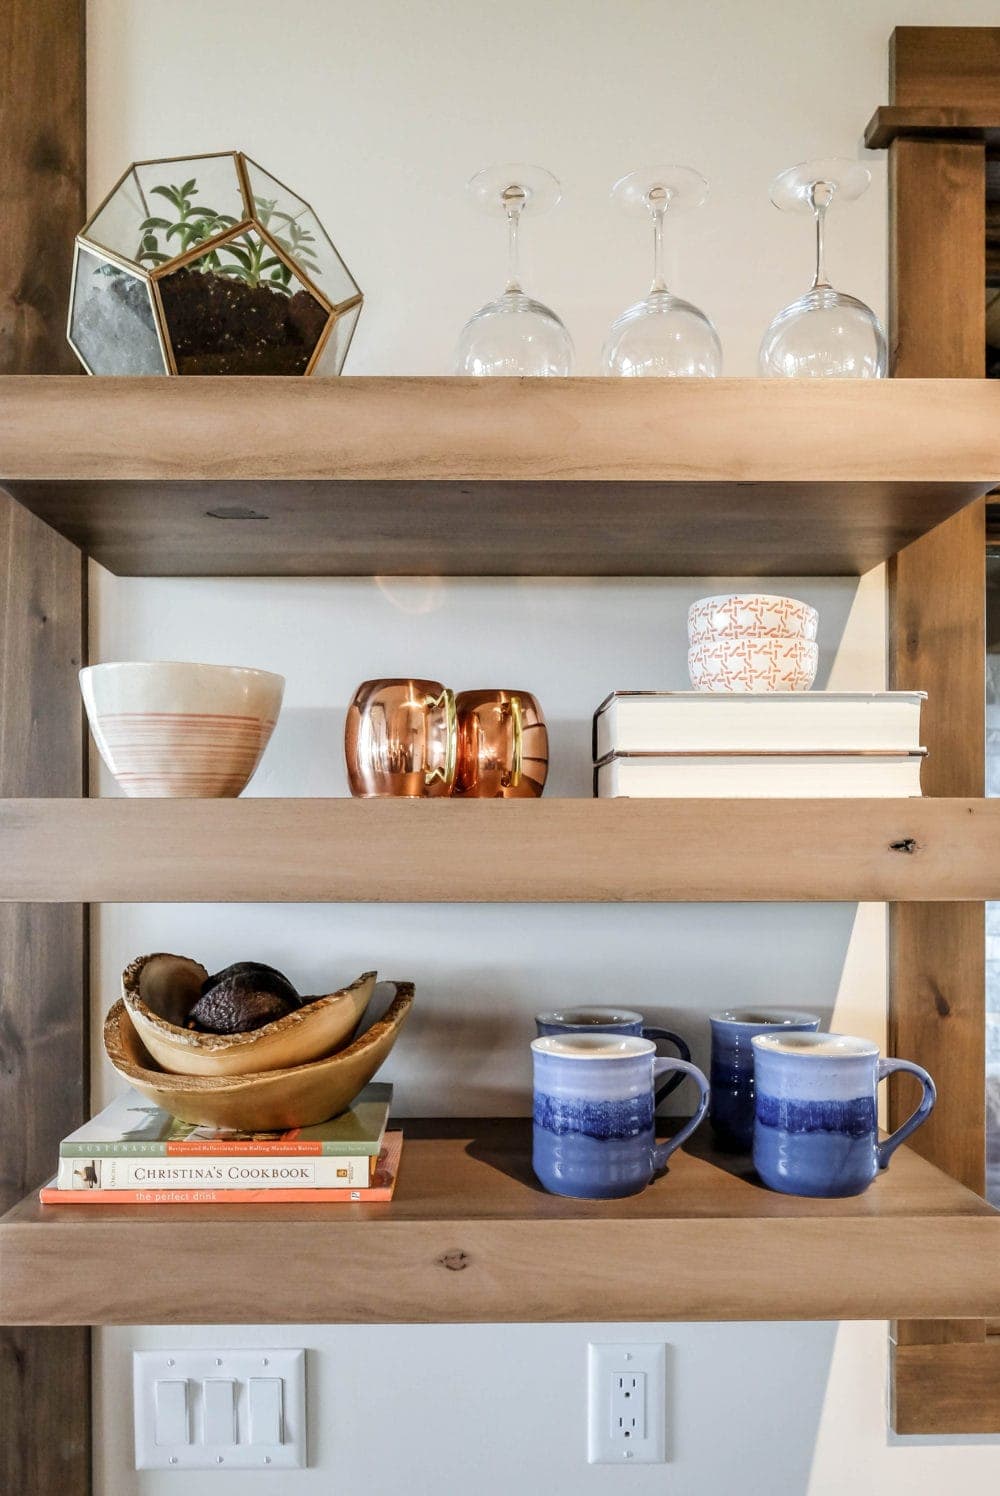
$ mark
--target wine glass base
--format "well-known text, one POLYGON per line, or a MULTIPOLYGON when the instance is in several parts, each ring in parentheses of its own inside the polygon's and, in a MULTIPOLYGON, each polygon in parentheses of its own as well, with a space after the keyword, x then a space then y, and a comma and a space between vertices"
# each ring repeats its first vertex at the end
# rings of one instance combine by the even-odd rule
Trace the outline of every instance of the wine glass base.
POLYGON ((660 164, 638 168, 617 181, 611 191, 612 198, 622 210, 635 217, 648 217, 657 205, 656 193, 658 189, 665 194, 658 205, 669 209, 670 214, 692 210, 703 205, 709 195, 709 183, 693 168, 672 164, 660 164))
POLYGON ((852 202, 863 195, 870 185, 871 173, 863 163, 846 158, 834 158, 809 159, 783 171, 772 182, 769 196, 773 205, 783 211, 813 214, 815 209, 814 198, 815 188, 824 183, 830 191, 826 200, 827 204, 852 202))
POLYGON ((479 209, 495 217, 507 217, 509 204, 504 195, 512 188, 521 188, 524 196, 521 206, 521 213, 538 213, 547 211, 556 206, 561 198, 561 189, 557 178, 545 168, 524 163, 500 163, 479 172, 467 182, 467 190, 479 209))

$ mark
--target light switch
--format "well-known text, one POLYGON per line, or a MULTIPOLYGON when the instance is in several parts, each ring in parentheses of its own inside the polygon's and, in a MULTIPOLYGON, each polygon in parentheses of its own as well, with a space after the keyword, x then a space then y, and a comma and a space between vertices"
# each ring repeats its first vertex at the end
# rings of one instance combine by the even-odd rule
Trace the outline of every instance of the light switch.
POLYGON ((281 1378, 251 1377, 248 1384, 250 1444, 279 1445, 283 1444, 282 1394, 283 1384, 281 1378))
POLYGON ((212 1378, 202 1382, 203 1406, 203 1442, 208 1445, 231 1446, 236 1444, 234 1385, 233 1380, 212 1378))
POLYGON ((306 1353, 302 1348, 259 1346, 224 1347, 188 1346, 133 1352, 133 1396, 136 1470, 213 1471, 221 1472, 294 1470, 308 1467, 306 1387, 306 1353))
POLYGON ((154 1391, 155 1419, 155 1445, 160 1446, 188 1445, 190 1441, 190 1432, 187 1389, 187 1380, 162 1379, 156 1381, 154 1391))

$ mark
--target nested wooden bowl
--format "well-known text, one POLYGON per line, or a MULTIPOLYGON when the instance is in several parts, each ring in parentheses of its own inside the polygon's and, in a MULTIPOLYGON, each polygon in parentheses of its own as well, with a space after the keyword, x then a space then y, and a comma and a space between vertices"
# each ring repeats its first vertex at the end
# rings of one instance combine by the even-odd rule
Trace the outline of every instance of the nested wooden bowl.
POLYGON ((349 986, 337 992, 304 1001, 305 1006, 252 1031, 227 1035, 200 1033, 183 1026, 209 974, 205 967, 190 959, 165 953, 137 957, 122 973, 122 999, 148 1055, 164 1070, 180 1074, 221 1077, 296 1067, 333 1053, 355 1031, 369 1004, 376 981, 376 972, 366 972, 349 986))
POLYGON ((413 1002, 413 983, 393 983, 395 996, 385 1015, 343 1050, 303 1065, 251 1074, 228 1076, 198 1076, 173 1074, 157 1068, 139 1036, 122 998, 112 1006, 104 1023, 104 1041, 107 1055, 117 1073, 151 1102, 186 1122, 253 1132, 284 1130, 317 1124, 344 1111, 376 1073, 392 1049, 413 1002))

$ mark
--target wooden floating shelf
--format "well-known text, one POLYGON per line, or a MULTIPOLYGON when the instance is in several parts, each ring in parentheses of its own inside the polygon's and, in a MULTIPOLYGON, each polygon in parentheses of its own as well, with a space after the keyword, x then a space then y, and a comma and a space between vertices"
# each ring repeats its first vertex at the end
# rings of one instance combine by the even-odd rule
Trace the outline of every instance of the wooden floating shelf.
POLYGON ((32 902, 500 902, 974 900, 1000 898, 1000 799, 800 800, 796 799, 453 801, 319 799, 137 800, 107 798, 0 800, 0 900, 32 902))
POLYGON ((0 406, 0 486, 113 572, 128 575, 858 575, 894 554, 994 486, 1000 476, 1000 385, 982 380, 845 381, 375 378, 334 379, 9 377, 0 406))
POLYGON ((883 106, 876 110, 865 129, 864 142, 869 149, 884 149, 897 139, 939 139, 981 141, 991 148, 1000 145, 1000 111, 983 107, 957 107, 907 104, 898 106, 883 106))
POLYGON ((404 1123, 407 1136, 396 1199, 391 1205, 287 1206, 41 1207, 32 1196, 0 1220, 0 1317, 5 1322, 40 1324, 222 1323, 265 1322, 404 1322, 825 1319, 991 1315, 1000 1312, 1000 1214, 905 1147, 867 1193, 851 1200, 815 1201, 775 1195, 757 1183, 747 1165, 716 1158, 701 1135, 671 1161, 670 1172, 637 1198, 601 1203, 564 1200, 543 1193, 530 1171, 530 1126, 524 1122, 404 1123), (281 1264, 259 1292, 260 1263, 281 1264))

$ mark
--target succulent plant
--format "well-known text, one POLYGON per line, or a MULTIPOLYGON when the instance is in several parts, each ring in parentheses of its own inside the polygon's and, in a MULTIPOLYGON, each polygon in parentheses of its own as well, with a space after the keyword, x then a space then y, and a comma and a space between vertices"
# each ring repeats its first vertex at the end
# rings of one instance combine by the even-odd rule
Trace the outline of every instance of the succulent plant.
MULTIPOLYGON (((153 268, 237 226, 236 218, 196 202, 197 180, 192 178, 181 184, 159 184, 150 191, 166 199, 174 209, 175 218, 150 215, 140 225, 140 243, 134 259, 153 268)), ((275 253, 267 241, 249 232, 213 248, 193 263, 190 268, 235 279, 253 288, 263 283, 281 294, 291 295, 292 269, 275 253)), ((253 197, 260 225, 311 274, 321 273, 314 250, 315 236, 290 214, 278 209, 276 200, 253 197)))

